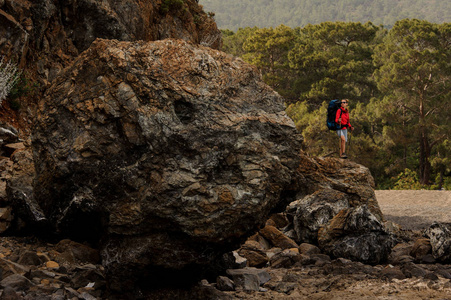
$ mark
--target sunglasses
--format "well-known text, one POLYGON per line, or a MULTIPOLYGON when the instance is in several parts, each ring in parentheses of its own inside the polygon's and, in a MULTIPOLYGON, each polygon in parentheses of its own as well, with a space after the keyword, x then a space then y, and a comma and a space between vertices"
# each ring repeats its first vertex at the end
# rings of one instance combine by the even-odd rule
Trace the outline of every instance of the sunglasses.
POLYGON ((340 102, 344 104, 347 103, 349 102, 347 102, 340 102))

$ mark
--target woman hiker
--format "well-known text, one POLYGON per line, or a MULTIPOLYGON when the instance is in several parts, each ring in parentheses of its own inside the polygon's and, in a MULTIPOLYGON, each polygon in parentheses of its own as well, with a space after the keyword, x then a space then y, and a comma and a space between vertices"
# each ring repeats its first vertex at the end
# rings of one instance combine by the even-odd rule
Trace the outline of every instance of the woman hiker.
POLYGON ((347 158, 345 151, 346 144, 347 140, 347 135, 348 127, 352 132, 354 129, 350 123, 348 107, 348 103, 349 101, 348 99, 345 99, 341 100, 341 105, 340 107, 337 111, 335 122, 341 125, 341 129, 336 131, 340 139, 340 148, 339 153, 341 158, 347 158))

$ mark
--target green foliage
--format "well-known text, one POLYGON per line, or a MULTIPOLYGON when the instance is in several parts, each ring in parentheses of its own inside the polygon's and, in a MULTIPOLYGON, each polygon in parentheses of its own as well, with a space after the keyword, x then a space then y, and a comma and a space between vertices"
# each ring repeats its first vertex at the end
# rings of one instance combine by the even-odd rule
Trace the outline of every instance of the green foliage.
POLYGON ((241 56, 244 60, 258 67, 262 73, 264 81, 276 90, 288 100, 296 100, 298 96, 296 92, 293 93, 291 78, 294 78, 294 71, 289 67, 288 53, 293 47, 295 40, 294 32, 291 28, 281 25, 275 28, 263 28, 253 31, 250 35, 244 42, 242 47, 247 52, 241 56))
POLYGON ((395 106, 393 117, 401 122, 397 132, 402 136, 416 137, 416 145, 413 149, 409 149, 412 141, 407 138, 400 141, 405 150, 405 156, 418 155, 418 167, 421 184, 429 184, 431 177, 431 155, 433 155, 435 146, 451 134, 450 124, 449 101, 451 94, 451 50, 449 46, 451 42, 451 27, 449 23, 440 25, 418 20, 405 20, 398 21, 375 51, 374 62, 378 67, 375 76, 379 89, 395 106))
POLYGON ((254 32, 258 30, 257 26, 253 28, 248 27, 244 28, 241 28, 236 31, 236 33, 230 30, 222 30, 223 40, 223 46, 222 51, 226 52, 235 56, 242 57, 248 52, 244 50, 243 46, 245 42, 254 32))
POLYGON ((374 71, 372 56, 377 33, 380 29, 371 24, 336 22, 327 22, 317 25, 307 25, 306 27, 297 29, 297 39, 295 47, 290 51, 289 56, 290 67, 297 71, 297 84, 301 88, 300 99, 319 105, 325 99, 335 99, 344 97, 366 102, 377 93, 377 88, 371 76, 374 71))
POLYGON ((395 180, 396 180, 393 187, 394 190, 417 190, 421 189, 421 186, 418 180, 418 178, 417 174, 413 171, 409 169, 405 169, 404 171, 399 174, 395 180))
POLYGON ((34 95, 39 87, 38 83, 32 82, 28 79, 26 75, 22 73, 18 78, 18 79, 15 85, 11 90, 10 95, 10 99, 15 100, 20 97, 25 96, 30 96, 34 95))
POLYGON ((396 181, 398 188, 407 185, 405 169, 416 170, 421 188, 448 188, 451 174, 450 132, 451 60, 450 51, 451 27, 449 23, 439 25, 417 20, 401 20, 390 31, 370 24, 331 22, 291 29, 284 25, 274 28, 242 28, 237 31, 223 30, 224 45, 228 52, 241 57, 259 68, 265 81, 284 97, 289 105, 286 110, 303 136, 307 150, 310 154, 318 156, 338 155, 338 139, 335 132, 327 130, 325 123, 327 103, 332 99, 346 98, 350 99, 351 122, 357 130, 350 133, 346 152, 353 160, 369 168, 379 188, 394 188, 396 181), (424 182, 426 172, 431 180, 424 182))
POLYGON ((160 8, 160 12, 164 14, 168 13, 170 11, 176 11, 182 8, 184 3, 184 0, 163 0, 160 8))
POLYGON ((360 22, 364 23, 369 21, 376 25, 383 24, 391 28, 397 20, 408 18, 422 19, 437 23, 449 22, 451 13, 451 1, 423 0, 380 0, 376 1, 364 0, 324 0, 320 1, 308 0, 199 0, 206 10, 216 12, 216 20, 219 27, 234 30, 246 27, 275 27, 283 23, 292 28, 305 26, 309 24, 317 24, 328 21, 360 22))
POLYGON ((19 101, 17 100, 21 97, 26 96, 31 96, 35 95, 39 87, 39 85, 30 81, 25 74, 21 73, 12 89, 11 89, 8 101, 10 106, 13 110, 19 110, 21 105, 19 101))

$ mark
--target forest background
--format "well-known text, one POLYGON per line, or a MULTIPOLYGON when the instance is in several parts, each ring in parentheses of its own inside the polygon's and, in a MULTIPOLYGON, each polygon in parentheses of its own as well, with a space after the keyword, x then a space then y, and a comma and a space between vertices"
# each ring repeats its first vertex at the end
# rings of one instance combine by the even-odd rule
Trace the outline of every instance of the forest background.
MULTIPOLYGON (((288 113, 304 136, 307 153, 319 156, 338 155, 338 137, 326 127, 327 104, 330 100, 346 98, 350 99, 351 122, 356 129, 350 136, 347 152, 351 159, 368 167, 374 176, 378 189, 451 189, 451 24, 448 19, 451 14, 451 3, 447 1, 308 1, 301 0, 293 1, 284 0, 229 1, 220 6, 220 2, 215 0, 202 0, 205 10, 219 17, 223 14, 230 16, 230 22, 237 16, 240 21, 229 25, 231 29, 224 28, 222 23, 217 21, 223 32, 223 50, 256 66, 261 72, 264 80, 285 98, 288 113), (292 28, 283 24, 274 27, 239 27, 253 18, 261 21, 252 24, 274 24, 282 16, 281 7, 285 7, 286 15, 299 15, 299 24, 292 28), (326 21, 330 16, 332 8, 347 12, 342 21, 326 21), (414 11, 426 19, 404 18, 414 15, 414 11), (399 13, 389 7, 410 8, 399 13), (386 25, 376 25, 368 19, 373 19, 386 25), (370 4, 365 11, 360 11, 366 2, 370 4), (356 15, 361 16, 359 21, 352 21, 356 15), (352 10, 345 8, 354 2, 354 6, 352 10), (325 9, 320 17, 321 7, 325 9), (370 17, 369 12, 376 14, 370 17)), ((291 17, 285 19, 287 24, 296 24, 291 17)))

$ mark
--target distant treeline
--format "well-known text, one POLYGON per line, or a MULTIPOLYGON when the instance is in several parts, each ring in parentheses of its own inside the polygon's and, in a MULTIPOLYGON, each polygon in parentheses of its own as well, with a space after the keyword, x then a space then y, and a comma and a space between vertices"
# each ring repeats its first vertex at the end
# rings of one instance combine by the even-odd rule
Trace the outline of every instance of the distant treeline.
POLYGON ((202 0, 198 2, 204 6, 204 10, 215 14, 215 19, 220 29, 226 29, 235 30, 246 27, 275 27, 281 24, 291 27, 304 26, 308 24, 317 24, 327 21, 348 21, 365 23, 369 21, 377 25, 382 24, 390 28, 397 20, 408 18, 414 18, 436 23, 451 22, 451 1, 441 0, 341 0, 215 0, 202 0))
POLYGON ((224 51, 239 57, 259 68, 264 80, 286 99, 288 113, 304 136, 307 152, 320 156, 338 153, 338 138, 326 128, 326 110, 328 102, 333 99, 350 98, 351 122, 356 129, 352 134, 348 154, 355 161, 369 167, 380 188, 414 189, 419 188, 451 188, 451 23, 438 24, 415 19, 398 20, 391 29, 367 23, 353 22, 329 22, 292 28, 282 25, 272 28, 245 27, 235 31, 223 30, 224 51))

